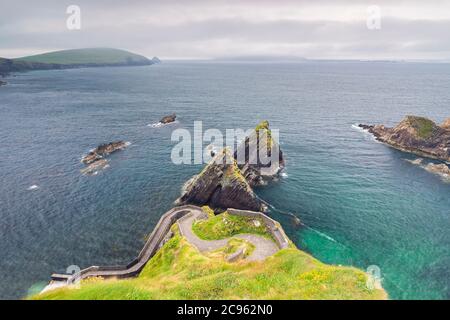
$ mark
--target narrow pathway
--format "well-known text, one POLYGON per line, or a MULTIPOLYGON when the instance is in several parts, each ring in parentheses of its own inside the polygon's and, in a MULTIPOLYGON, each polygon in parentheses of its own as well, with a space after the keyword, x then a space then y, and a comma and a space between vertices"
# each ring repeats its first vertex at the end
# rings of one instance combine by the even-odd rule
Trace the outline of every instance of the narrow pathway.
MULTIPOLYGON (((225 247, 232 237, 218 240, 201 240, 192 230, 192 224, 198 219, 199 219, 206 214, 201 210, 190 210, 190 213, 178 220, 178 225, 183 236, 201 252, 205 252, 214 250, 225 247)), ((267 238, 253 234, 240 234, 233 237, 243 239, 253 244, 255 248, 251 254, 245 259, 248 261, 259 261, 263 260, 277 252, 279 249, 275 242, 267 238)))

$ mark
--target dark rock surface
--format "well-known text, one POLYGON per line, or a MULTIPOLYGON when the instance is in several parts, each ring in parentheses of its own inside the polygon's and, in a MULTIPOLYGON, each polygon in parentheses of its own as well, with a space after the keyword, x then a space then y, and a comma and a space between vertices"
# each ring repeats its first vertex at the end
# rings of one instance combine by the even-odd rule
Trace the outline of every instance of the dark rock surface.
POLYGON ((285 166, 285 161, 279 145, 272 137, 268 121, 263 121, 257 125, 254 132, 247 137, 245 139, 237 149, 233 158, 237 159, 239 167, 250 185, 253 186, 258 186, 265 185, 269 181, 277 177, 280 172, 285 166), (267 147, 267 153, 268 159, 265 160, 260 158, 260 150, 265 144, 267 147), (273 155, 279 154, 275 162, 269 161, 273 155))
POLYGON ((127 143, 124 141, 117 141, 109 143, 100 145, 85 156, 82 158, 82 162, 86 164, 90 164, 101 159, 106 156, 116 151, 121 150, 127 147, 127 143))
POLYGON ((177 204, 185 204, 208 205, 213 208, 220 209, 232 208, 259 211, 266 211, 267 209, 263 203, 257 198, 252 189, 242 174, 234 158, 229 149, 225 148, 214 157, 199 174, 190 179, 184 186, 181 197, 177 200, 177 204))
POLYGON ((160 123, 166 124, 169 123, 174 122, 176 119, 176 114, 174 113, 175 114, 168 115, 163 117, 160 121, 160 123))
POLYGON ((416 154, 422 156, 445 161, 450 161, 450 119, 448 119, 440 126, 436 124, 432 121, 426 118, 414 116, 408 116, 396 126, 392 128, 385 127, 384 125, 368 125, 360 124, 359 127, 368 131, 374 135, 377 140, 387 144, 399 150, 416 154))

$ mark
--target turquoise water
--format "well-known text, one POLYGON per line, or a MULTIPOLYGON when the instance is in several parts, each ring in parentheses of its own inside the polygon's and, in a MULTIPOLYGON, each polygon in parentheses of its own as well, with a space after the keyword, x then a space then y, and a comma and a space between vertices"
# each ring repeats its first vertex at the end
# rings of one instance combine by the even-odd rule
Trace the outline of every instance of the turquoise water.
POLYGON ((233 63, 172 63, 154 66, 29 72, 7 79, 8 85, 0 88, 0 133, 2 144, 0 162, 0 298, 18 298, 35 291, 47 282, 52 272, 64 272, 69 265, 85 266, 128 263, 139 251, 156 222, 178 196, 183 182, 202 168, 197 165, 174 166, 170 160, 172 129, 181 128, 193 129, 193 121, 202 120, 204 128, 248 128, 267 118, 273 128, 280 128, 281 144, 287 159, 287 177, 256 192, 274 207, 270 215, 280 220, 290 237, 301 248, 327 263, 353 265, 364 269, 371 265, 380 266, 384 286, 393 299, 450 299, 450 185, 424 170, 405 161, 414 157, 386 147, 351 126, 360 122, 394 124, 407 114, 425 115, 440 122, 450 115, 450 66, 435 64, 368 63, 245 64, 233 63), (80 157, 99 143, 122 139, 132 143, 129 149, 110 156, 110 167, 91 177, 80 175, 80 157), (147 126, 172 111, 179 116, 179 124, 156 128, 147 126), (285 213, 294 213, 304 224, 296 227, 285 213))

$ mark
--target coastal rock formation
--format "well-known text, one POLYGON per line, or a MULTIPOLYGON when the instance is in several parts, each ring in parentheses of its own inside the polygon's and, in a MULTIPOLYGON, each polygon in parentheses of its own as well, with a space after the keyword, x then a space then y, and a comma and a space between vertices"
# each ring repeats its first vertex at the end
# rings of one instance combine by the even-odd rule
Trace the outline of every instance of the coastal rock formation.
POLYGON ((81 170, 81 173, 85 175, 94 175, 100 170, 107 168, 109 165, 107 160, 105 159, 99 159, 90 164, 85 168, 81 170))
POLYGON ((441 124, 441 128, 443 128, 447 130, 450 130, 450 118, 448 118, 441 124))
POLYGON ((6 85, 7 83, 7 82, 0 80, 0 86, 6 85))
POLYGON ((446 178, 450 177, 450 168, 445 164, 436 164, 430 163, 425 166, 425 168, 426 170, 433 173, 438 174, 446 178))
POLYGON ((109 143, 100 145, 96 148, 88 153, 87 155, 82 158, 82 162, 86 164, 90 164, 101 159, 105 156, 106 156, 116 151, 121 150, 127 147, 128 145, 126 142, 122 141, 117 141, 109 143))
POLYGON ((151 60, 154 64, 158 64, 161 63, 161 60, 157 57, 156 56, 151 59, 151 60))
POLYGON ((430 162, 428 164, 424 164, 424 159, 420 158, 418 158, 414 160, 406 160, 409 162, 415 165, 417 165, 421 167, 429 172, 436 174, 442 177, 446 182, 450 181, 450 167, 447 165, 443 163, 439 164, 437 164, 430 162))
POLYGON ((176 119, 176 114, 174 113, 175 114, 164 116, 160 121, 160 123, 165 124, 167 124, 175 121, 176 119))
POLYGON ((269 121, 263 121, 257 125, 255 129, 238 147, 234 155, 234 157, 237 161, 243 175, 251 186, 258 186, 265 185, 267 181, 276 178, 280 171, 284 168, 285 164, 283 154, 278 143, 272 138, 272 134, 269 125, 269 121), (265 146, 267 146, 267 159, 261 159, 260 155, 266 154, 265 150, 260 150, 265 146), (276 160, 272 162, 272 154, 276 160))
POLYGON ((103 158, 112 153, 125 148, 130 144, 123 141, 117 141, 109 143, 100 145, 96 148, 88 153, 87 155, 82 158, 82 162, 88 166, 80 171, 85 175, 95 175, 98 171, 109 167, 108 161, 103 158))
POLYGON ((267 209, 263 203, 258 199, 238 167, 236 161, 231 153, 226 147, 214 157, 199 174, 190 179, 184 186, 181 197, 177 200, 177 204, 185 204, 208 205, 213 208, 218 209, 234 208, 257 211, 266 211, 267 209))
POLYGON ((359 127, 368 131, 373 134, 378 141, 388 144, 393 147, 402 151, 413 153, 422 156, 445 161, 450 161, 450 119, 446 120, 443 125, 439 126, 427 118, 415 116, 408 116, 393 128, 389 128, 382 125, 368 125, 360 124, 359 127))

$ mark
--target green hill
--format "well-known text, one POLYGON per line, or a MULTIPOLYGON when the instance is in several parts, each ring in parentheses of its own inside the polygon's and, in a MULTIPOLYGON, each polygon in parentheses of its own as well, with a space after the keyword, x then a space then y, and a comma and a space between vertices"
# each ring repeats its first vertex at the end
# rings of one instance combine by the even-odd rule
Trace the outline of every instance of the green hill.
MULTIPOLYGON (((228 262, 226 256, 244 246, 251 251, 251 247, 240 238, 232 238, 224 248, 206 253, 201 253, 183 237, 175 225, 172 229, 174 235, 147 264, 138 277, 125 280, 116 280, 88 279, 83 281, 79 289, 64 288, 56 289, 31 297, 33 299, 179 299, 387 299, 387 294, 381 289, 369 289, 366 285, 367 275, 360 270, 350 267, 333 266, 324 264, 308 254, 297 249, 293 244, 262 261, 248 262, 242 259, 235 262, 228 262)), ((197 235, 208 239, 229 237, 241 232, 261 234, 261 230, 251 225, 245 226, 248 220, 236 221, 236 216, 233 221, 223 222, 227 219, 225 215, 214 216, 210 214, 209 219, 197 228, 197 235)))
POLYGON ((135 62, 135 63, 144 62, 150 62, 150 60, 143 56, 132 53, 124 50, 107 48, 88 48, 84 49, 79 49, 56 51, 42 54, 23 57, 13 60, 20 61, 51 64, 113 64, 135 62))
POLYGON ((5 76, 12 72, 16 72, 36 70, 62 69, 86 67, 117 66, 130 66, 150 65, 160 62, 156 57, 151 60, 143 56, 132 53, 124 50, 107 48, 87 48, 85 49, 78 49, 57 51, 14 59, 0 58, 0 76, 5 76))

